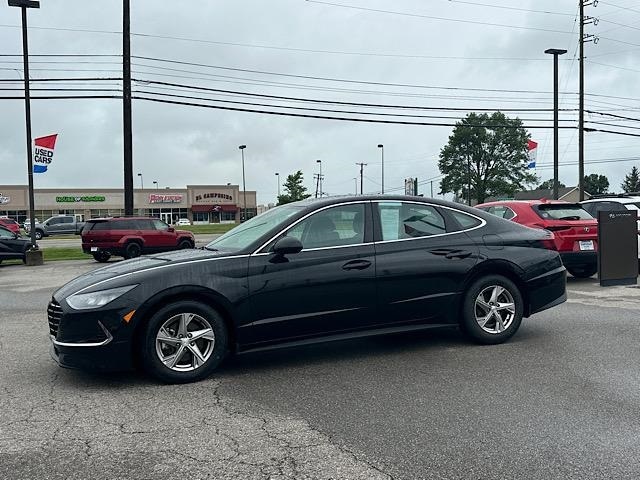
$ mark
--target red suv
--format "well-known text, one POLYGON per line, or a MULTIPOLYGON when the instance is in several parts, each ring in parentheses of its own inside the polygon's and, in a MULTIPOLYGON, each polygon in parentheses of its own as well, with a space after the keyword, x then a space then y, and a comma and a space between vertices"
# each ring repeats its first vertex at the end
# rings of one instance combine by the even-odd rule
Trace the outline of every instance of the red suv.
POLYGON ((500 201, 481 204, 476 207, 487 212, 529 227, 545 229, 554 233, 552 248, 558 251, 569 273, 578 278, 589 278, 597 272, 597 237, 598 227, 597 220, 584 210, 580 204, 558 201, 533 200, 529 201, 500 201))
POLYGON ((91 254, 97 262, 107 262, 112 255, 133 258, 145 253, 159 252, 180 249, 195 248, 195 239, 192 233, 188 231, 176 230, 159 219, 146 217, 128 217, 124 218, 104 218, 87 220, 81 232, 83 253, 91 254))
POLYGON ((4 218, 0 218, 0 226, 2 226, 6 228, 14 233, 20 234, 20 226, 16 221, 12 219, 7 217, 2 217, 4 218))

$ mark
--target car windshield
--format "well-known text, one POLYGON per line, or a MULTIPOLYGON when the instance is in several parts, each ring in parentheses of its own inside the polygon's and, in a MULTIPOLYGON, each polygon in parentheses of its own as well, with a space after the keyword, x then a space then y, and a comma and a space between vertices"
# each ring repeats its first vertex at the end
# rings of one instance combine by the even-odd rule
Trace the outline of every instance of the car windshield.
POLYGON ((578 204, 548 204, 546 205, 539 205, 536 210, 539 216, 544 219, 555 220, 590 220, 595 218, 585 210, 578 204))
POLYGON ((300 212, 303 207, 294 205, 286 205, 272 209, 249 220, 234 228, 220 237, 208 244, 205 249, 210 250, 239 251, 245 249, 266 233, 286 221, 287 219, 300 212))

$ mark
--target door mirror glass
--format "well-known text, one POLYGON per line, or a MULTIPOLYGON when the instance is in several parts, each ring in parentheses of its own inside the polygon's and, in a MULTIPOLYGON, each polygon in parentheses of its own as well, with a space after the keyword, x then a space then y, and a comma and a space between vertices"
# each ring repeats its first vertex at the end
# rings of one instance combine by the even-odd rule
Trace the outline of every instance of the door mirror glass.
POLYGON ((285 236, 276 242, 273 248, 273 252, 277 255, 297 254, 303 249, 303 245, 297 238, 285 236))
POLYGON ((175 231, 174 227, 168 227, 167 230, 167 232, 172 233, 175 231))

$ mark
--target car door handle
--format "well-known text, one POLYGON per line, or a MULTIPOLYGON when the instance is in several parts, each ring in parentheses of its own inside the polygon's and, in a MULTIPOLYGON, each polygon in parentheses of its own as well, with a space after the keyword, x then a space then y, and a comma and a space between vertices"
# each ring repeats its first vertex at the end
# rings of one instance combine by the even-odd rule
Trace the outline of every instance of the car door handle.
POLYGON ((458 251, 453 251, 445 255, 445 258, 450 259, 463 259, 468 257, 472 255, 472 252, 460 250, 458 251))
POLYGON ((371 266, 371 262, 366 260, 354 260, 344 264, 342 267, 343 270, 363 270, 371 266))

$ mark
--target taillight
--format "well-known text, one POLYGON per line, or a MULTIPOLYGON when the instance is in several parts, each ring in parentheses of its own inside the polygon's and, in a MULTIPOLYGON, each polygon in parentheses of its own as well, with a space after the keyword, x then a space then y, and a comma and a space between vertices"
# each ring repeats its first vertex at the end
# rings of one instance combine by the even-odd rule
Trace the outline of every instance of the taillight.
POLYGON ((544 230, 547 235, 546 238, 542 239, 540 242, 542 246, 546 249, 553 250, 557 250, 555 242, 555 236, 552 231, 549 230, 552 230, 548 228, 544 230))

